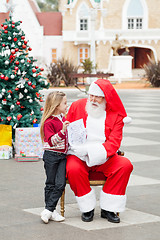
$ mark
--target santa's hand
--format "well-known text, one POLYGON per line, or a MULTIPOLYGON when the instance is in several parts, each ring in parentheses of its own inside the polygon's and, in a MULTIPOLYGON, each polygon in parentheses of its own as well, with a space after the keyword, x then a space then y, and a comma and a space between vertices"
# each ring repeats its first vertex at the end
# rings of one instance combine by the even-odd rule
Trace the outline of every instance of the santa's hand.
POLYGON ((85 144, 81 145, 72 145, 71 148, 77 155, 84 156, 88 154, 87 147, 86 148, 85 144))

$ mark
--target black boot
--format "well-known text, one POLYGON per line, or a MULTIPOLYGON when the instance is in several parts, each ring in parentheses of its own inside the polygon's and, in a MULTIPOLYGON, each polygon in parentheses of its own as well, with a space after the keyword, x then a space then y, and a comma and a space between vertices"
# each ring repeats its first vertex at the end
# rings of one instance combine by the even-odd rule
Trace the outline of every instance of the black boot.
POLYGON ((102 218, 106 218, 109 222, 115 223, 119 223, 120 222, 120 218, 117 216, 118 215, 113 212, 107 211, 102 209, 101 212, 101 216, 102 218))
POLYGON ((91 222, 93 219, 94 213, 94 209, 92 210, 91 211, 82 213, 81 219, 83 220, 81 221, 87 222, 91 222))

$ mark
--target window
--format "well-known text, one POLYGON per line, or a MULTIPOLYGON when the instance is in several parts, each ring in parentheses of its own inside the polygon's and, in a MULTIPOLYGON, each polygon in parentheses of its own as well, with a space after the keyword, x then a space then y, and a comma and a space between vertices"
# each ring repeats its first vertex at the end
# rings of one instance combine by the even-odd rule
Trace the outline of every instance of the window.
POLYGON ((84 47, 80 48, 79 49, 79 64, 83 62, 82 61, 89 58, 89 49, 84 47))
POLYGON ((57 49, 52 49, 52 63, 55 63, 57 60, 57 49))
POLYGON ((123 7, 122 20, 122 27, 123 29, 136 30, 140 30, 147 29, 148 27, 148 8, 146 2, 146 0, 126 0, 123 7))
POLYGON ((86 19, 80 19, 80 31, 88 30, 88 20, 86 19))
POLYGON ((128 18, 128 29, 142 29, 143 23, 143 19, 141 18, 128 18))

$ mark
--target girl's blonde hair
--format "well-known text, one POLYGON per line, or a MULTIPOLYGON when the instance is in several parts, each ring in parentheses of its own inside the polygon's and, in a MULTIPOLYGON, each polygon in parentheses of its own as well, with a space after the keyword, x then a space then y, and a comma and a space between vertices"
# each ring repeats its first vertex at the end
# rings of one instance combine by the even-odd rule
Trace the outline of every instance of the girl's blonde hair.
POLYGON ((65 95, 65 93, 58 91, 53 92, 49 93, 46 99, 45 106, 44 105, 44 110, 41 120, 40 135, 41 135, 42 143, 44 140, 44 123, 50 116, 54 115, 57 109, 57 108, 60 104, 62 100, 65 95))

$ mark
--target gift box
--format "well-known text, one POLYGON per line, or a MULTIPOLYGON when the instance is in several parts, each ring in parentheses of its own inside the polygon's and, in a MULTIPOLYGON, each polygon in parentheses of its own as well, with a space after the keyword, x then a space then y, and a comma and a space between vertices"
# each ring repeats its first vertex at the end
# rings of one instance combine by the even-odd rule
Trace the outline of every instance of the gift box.
POLYGON ((0 159, 9 159, 13 157, 12 148, 13 147, 6 145, 2 145, 4 146, 0 146, 0 159))
POLYGON ((15 135, 15 150, 16 154, 21 155, 20 153, 23 151, 26 156, 37 156, 40 158, 44 157, 43 156, 43 148, 40 135, 40 128, 38 127, 33 128, 33 127, 31 128, 16 128, 15 135))
POLYGON ((9 125, 0 124, 0 146, 6 146, 4 145, 8 146, 12 146, 12 127, 13 126, 9 125))
POLYGON ((37 156, 24 156, 16 154, 15 155, 15 160, 18 162, 34 162, 39 161, 39 157, 37 156))

